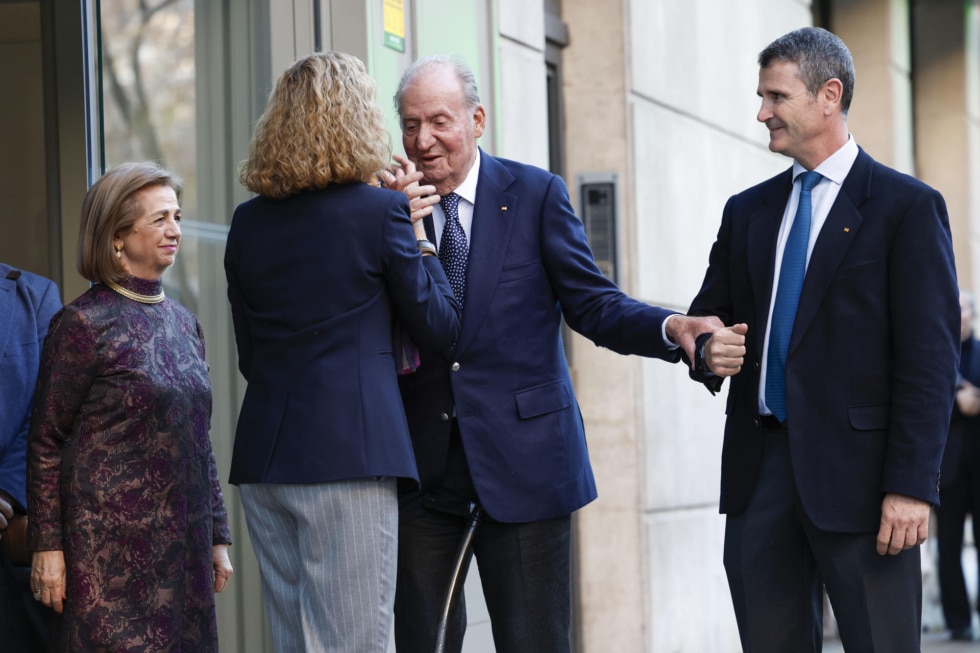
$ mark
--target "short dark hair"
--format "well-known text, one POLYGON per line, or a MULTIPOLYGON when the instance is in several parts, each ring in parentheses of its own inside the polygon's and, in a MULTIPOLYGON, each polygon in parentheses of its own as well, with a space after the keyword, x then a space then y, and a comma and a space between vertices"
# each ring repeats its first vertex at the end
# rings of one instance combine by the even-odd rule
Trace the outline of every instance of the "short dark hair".
POLYGON ((842 85, 841 109, 846 116, 853 97, 855 74, 851 53, 841 39, 827 30, 816 27, 805 27, 786 34, 769 44, 759 55, 758 61, 761 68, 766 68, 774 61, 778 61, 797 64, 799 68, 799 75, 810 95, 815 96, 819 89, 830 79, 839 79, 842 85))

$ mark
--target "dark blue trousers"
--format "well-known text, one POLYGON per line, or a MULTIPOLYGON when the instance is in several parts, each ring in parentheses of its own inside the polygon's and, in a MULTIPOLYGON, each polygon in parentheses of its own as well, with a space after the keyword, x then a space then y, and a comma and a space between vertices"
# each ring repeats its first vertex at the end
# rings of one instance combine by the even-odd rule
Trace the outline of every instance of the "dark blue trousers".
POLYGON ((876 533, 835 533, 818 530, 808 518, 798 496, 790 462, 786 430, 767 430, 763 463, 755 492, 746 512, 727 517, 724 559, 744 653, 814 653, 822 650, 822 591, 826 587, 839 627, 842 642, 847 653, 916 653, 920 652, 922 587, 919 546, 892 557, 876 553, 876 533))
MULTIPOLYGON (((496 650, 511 653, 569 653, 571 620, 570 567, 570 516, 528 523, 501 523, 483 514, 473 540, 473 554, 478 565, 496 650)), ((458 549, 469 521, 463 510, 454 509, 477 499, 457 436, 451 442, 447 480, 443 491, 427 498, 425 511, 421 515, 402 519, 399 528, 399 549, 395 607, 395 640, 397 653, 430 653, 435 645, 437 628, 443 609, 458 549)), ((462 591, 451 609, 445 653, 460 653, 466 626, 465 601, 462 591)))

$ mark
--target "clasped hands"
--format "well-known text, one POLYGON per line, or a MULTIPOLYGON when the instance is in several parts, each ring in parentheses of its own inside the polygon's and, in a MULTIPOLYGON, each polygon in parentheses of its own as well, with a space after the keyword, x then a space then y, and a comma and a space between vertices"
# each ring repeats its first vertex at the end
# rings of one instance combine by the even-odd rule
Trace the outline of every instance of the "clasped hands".
POLYGON ((421 184, 423 173, 417 170, 415 164, 404 157, 395 154, 394 158, 398 165, 382 171, 378 174, 379 181, 386 187, 406 194, 409 200, 410 215, 417 238, 425 240, 425 233, 422 218, 432 213, 434 205, 438 204, 441 198, 436 192, 435 186, 421 184))
POLYGON ((703 353, 705 364, 712 373, 721 377, 733 376, 739 372, 744 362, 745 351, 745 337, 748 328, 746 324, 742 323, 727 327, 715 316, 698 317, 678 315, 671 317, 666 328, 668 336, 684 350, 694 368, 696 339, 707 332, 712 334, 705 344, 703 353))

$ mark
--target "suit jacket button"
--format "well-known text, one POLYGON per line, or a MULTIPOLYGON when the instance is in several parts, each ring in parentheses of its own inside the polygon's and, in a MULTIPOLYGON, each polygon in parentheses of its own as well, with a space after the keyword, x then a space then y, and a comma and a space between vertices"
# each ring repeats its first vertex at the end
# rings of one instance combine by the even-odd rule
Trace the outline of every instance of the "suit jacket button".
POLYGON ((757 362, 753 364, 753 368, 755 372, 759 372, 761 368, 760 367, 760 363, 757 362))
POLYGON ((445 413, 441 413, 440 416, 441 421, 445 421, 444 422, 449 420, 449 415, 445 413))
POLYGON ((460 369, 460 365, 458 362, 454 362, 451 367, 451 370, 454 371, 454 372, 459 370, 460 369))

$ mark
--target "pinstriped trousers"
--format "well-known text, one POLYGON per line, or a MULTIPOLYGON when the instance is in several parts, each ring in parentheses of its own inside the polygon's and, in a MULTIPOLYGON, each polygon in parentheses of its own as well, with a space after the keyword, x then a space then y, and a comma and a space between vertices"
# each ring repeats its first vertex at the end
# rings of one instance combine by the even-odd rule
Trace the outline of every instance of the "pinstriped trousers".
POLYGON ((313 484, 244 484, 239 487, 251 541, 261 571, 263 595, 277 653, 383 653, 387 647, 392 626, 397 558, 398 504, 395 478, 370 478, 313 484))

